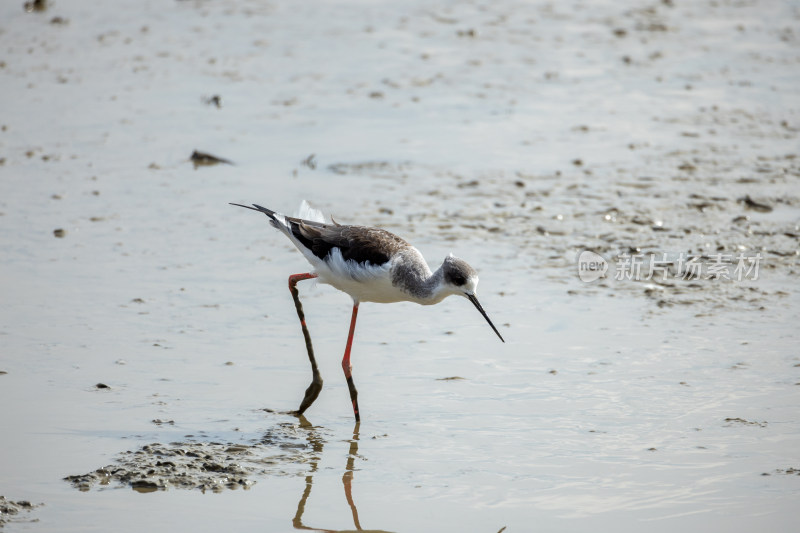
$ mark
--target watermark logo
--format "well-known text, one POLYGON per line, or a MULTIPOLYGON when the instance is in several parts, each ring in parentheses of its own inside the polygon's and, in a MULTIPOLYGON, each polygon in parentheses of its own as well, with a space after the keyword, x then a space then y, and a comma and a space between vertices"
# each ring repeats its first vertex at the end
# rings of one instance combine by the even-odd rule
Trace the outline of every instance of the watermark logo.
POLYGON ((604 277, 610 266, 603 256, 589 250, 585 250, 578 255, 578 274, 581 281, 589 283, 604 277))
MULTIPOLYGON (((756 281, 759 276, 759 269, 762 258, 760 252, 753 255, 720 253, 707 255, 695 255, 683 252, 670 254, 666 252, 632 254, 625 253, 615 257, 613 262, 614 272, 613 278, 617 281, 684 280, 688 281, 699 280, 756 281)), ((601 255, 586 249, 578 255, 578 274, 581 281, 588 283, 604 277, 611 266, 601 255)))

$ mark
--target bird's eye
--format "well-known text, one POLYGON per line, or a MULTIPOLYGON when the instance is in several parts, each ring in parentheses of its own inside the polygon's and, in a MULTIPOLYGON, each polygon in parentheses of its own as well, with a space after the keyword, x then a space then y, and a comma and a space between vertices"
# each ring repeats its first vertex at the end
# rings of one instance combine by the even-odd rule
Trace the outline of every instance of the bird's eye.
POLYGON ((461 274, 457 273, 450 276, 450 280, 453 285, 460 286, 464 285, 466 282, 466 278, 461 274))

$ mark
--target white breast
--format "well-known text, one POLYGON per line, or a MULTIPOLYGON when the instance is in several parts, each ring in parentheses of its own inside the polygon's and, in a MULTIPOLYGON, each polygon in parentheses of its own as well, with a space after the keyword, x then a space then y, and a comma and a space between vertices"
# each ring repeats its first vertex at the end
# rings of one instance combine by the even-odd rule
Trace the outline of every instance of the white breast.
POLYGON ((330 285, 350 295, 355 301, 364 302, 392 303, 409 299, 408 295, 393 285, 391 281, 391 261, 387 262, 382 265, 375 265, 344 260, 340 250, 334 248, 324 261, 316 261, 316 267, 319 281, 330 285))

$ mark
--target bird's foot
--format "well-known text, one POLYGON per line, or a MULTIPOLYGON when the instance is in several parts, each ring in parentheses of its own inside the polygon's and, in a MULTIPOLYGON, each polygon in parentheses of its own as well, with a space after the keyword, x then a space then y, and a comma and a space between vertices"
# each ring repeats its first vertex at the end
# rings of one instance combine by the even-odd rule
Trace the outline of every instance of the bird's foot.
POLYGON ((296 414, 301 415, 312 405, 319 395, 322 389, 323 383, 321 378, 315 378, 306 390, 304 398, 299 408, 296 412, 296 414))
POLYGON ((353 380, 352 375, 347 378, 347 382, 354 413, 356 423, 360 423, 360 416, 357 399, 358 393, 353 380))

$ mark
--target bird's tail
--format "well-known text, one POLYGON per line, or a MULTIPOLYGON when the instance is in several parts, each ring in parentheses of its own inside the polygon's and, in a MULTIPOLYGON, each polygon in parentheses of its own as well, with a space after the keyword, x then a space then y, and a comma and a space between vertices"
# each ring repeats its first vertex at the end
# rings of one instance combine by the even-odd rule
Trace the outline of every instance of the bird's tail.
POLYGON ((268 216, 270 219, 275 220, 276 211, 271 210, 263 207, 256 204, 251 204, 254 206, 247 206, 242 204, 232 203, 228 203, 231 205, 237 206, 252 210, 261 212, 268 216))
POLYGON ((284 216, 272 210, 256 204, 252 204, 252 207, 235 203, 231 203, 229 204, 260 212, 265 214, 270 220, 271 225, 285 233, 290 234, 291 230, 284 216))

